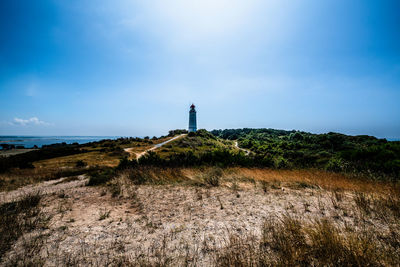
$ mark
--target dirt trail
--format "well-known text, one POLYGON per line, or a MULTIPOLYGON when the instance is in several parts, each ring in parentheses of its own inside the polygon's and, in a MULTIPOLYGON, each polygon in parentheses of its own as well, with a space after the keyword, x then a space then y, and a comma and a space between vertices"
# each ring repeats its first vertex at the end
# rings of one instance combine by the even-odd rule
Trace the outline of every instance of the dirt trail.
POLYGON ((242 151, 244 151, 246 155, 248 155, 252 152, 251 151, 243 148, 240 148, 238 144, 238 141, 234 141, 235 147, 242 151))
POLYGON ((140 157, 141 157, 145 155, 147 152, 152 151, 158 148, 159 148, 164 145, 177 139, 187 135, 188 134, 183 134, 176 136, 166 141, 159 144, 154 145, 154 146, 149 149, 146 150, 139 153, 134 152, 133 149, 136 149, 133 147, 129 148, 125 148, 124 150, 132 155, 136 156, 137 161, 140 157))

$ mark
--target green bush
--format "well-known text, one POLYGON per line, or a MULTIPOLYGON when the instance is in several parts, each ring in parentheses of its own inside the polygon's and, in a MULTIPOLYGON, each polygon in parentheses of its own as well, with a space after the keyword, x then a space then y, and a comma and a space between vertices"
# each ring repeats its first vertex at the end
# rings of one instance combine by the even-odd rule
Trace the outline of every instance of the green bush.
POLYGON ((111 180, 115 175, 115 171, 112 169, 107 169, 105 170, 95 171, 91 173, 90 172, 90 176, 89 181, 87 185, 90 186, 94 186, 104 184, 111 180))
POLYGON ((206 185, 212 186, 215 187, 219 186, 221 177, 223 176, 223 172, 221 168, 217 167, 214 167, 209 170, 204 174, 204 178, 203 179, 206 185))
POLYGON ((278 169, 288 168, 289 166, 289 165, 288 161, 284 158, 280 156, 279 156, 274 159, 274 167, 278 169))
POLYGON ((87 165, 87 163, 82 160, 78 160, 76 163, 76 167, 80 168, 88 166, 87 165))
POLYGON ((235 139, 239 141, 240 147, 249 149, 257 155, 252 159, 257 159, 254 164, 258 166, 271 166, 277 168, 286 168, 290 167, 299 168, 315 168, 324 169, 341 172, 356 172, 368 175, 370 177, 394 181, 398 181, 400 176, 400 142, 397 141, 389 142, 385 139, 378 139, 374 137, 365 135, 355 136, 350 136, 338 133, 314 134, 305 132, 268 129, 253 129, 246 128, 240 129, 214 130, 210 132, 217 137, 231 140, 235 139), (269 158, 274 158, 272 165, 269 158), (259 158, 266 158, 261 162, 259 158))
POLYGON ((347 165, 345 161, 343 159, 339 158, 331 158, 326 165, 326 167, 325 169, 329 171, 338 172, 344 171, 347 169, 347 165))
POLYGON ((125 157, 121 159, 118 166, 117 167, 118 170, 122 170, 124 169, 136 167, 138 164, 137 160, 130 160, 126 157, 125 157))

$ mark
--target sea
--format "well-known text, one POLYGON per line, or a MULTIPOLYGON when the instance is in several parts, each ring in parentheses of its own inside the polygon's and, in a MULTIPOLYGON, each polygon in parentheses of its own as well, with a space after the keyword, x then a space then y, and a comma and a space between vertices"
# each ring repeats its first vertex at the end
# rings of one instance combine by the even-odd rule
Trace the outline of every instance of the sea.
MULTIPOLYGON (((101 140, 106 139, 116 139, 121 136, 0 136, 0 144, 12 144, 16 146, 23 146, 26 148, 32 148, 36 145, 37 147, 41 147, 44 145, 49 145, 58 143, 62 143, 64 142, 68 144, 77 143, 82 144, 101 140)), ((1 145, 0 148, 1 150, 1 145)))

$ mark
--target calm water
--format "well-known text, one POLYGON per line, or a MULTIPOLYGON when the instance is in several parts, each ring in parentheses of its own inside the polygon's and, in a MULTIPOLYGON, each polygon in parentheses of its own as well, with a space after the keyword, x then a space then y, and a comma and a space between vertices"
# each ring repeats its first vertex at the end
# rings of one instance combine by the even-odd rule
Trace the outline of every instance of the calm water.
POLYGON ((26 148, 31 148, 35 145, 42 147, 43 145, 47 145, 64 142, 68 144, 77 143, 81 144, 106 139, 116 139, 121 136, 0 136, 0 144, 7 144, 22 145, 26 148))

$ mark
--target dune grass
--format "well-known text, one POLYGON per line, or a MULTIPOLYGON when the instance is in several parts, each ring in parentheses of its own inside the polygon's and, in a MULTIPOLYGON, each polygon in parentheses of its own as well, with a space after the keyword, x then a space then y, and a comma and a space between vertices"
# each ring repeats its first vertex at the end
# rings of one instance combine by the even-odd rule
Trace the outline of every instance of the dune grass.
POLYGON ((328 219, 318 219, 311 223, 304 222, 299 219, 284 215, 283 219, 268 219, 262 227, 262 235, 260 239, 254 237, 233 235, 228 238, 226 246, 218 250, 215 255, 214 262, 215 266, 393 266, 397 265, 399 258, 398 243, 393 242, 389 239, 380 239, 375 232, 365 228, 348 227, 344 229, 339 228, 328 219))
POLYGON ((41 197, 39 193, 24 196, 22 199, 0 205, 0 260, 16 240, 25 233, 33 230, 39 227, 44 227, 48 221, 39 208, 39 204, 41 197))

